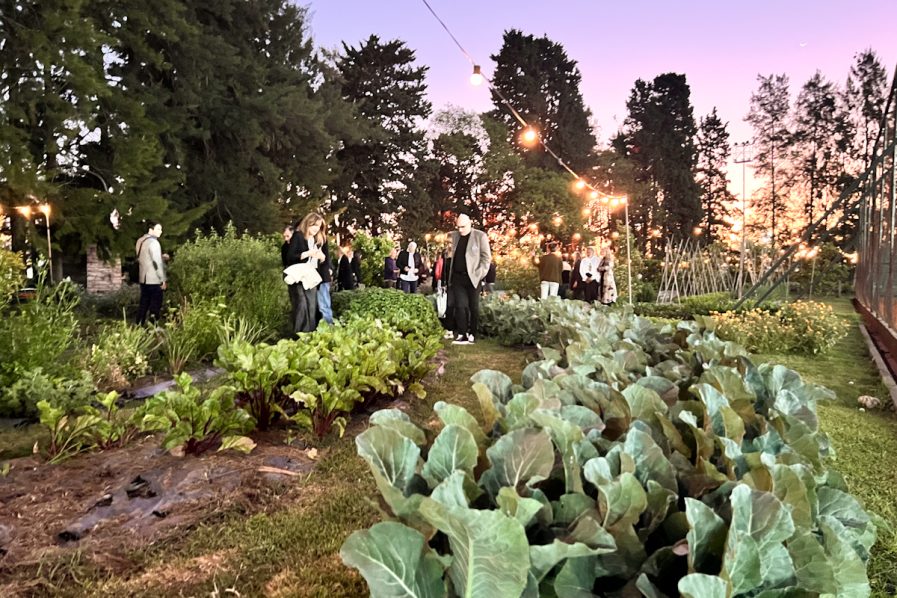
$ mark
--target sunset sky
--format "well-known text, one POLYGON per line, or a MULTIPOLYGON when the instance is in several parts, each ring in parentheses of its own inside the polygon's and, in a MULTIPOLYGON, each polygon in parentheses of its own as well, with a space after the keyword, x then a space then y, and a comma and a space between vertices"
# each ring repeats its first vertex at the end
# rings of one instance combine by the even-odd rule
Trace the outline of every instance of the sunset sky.
MULTIPOLYGON (((785 73, 790 77, 793 97, 818 68, 828 78, 843 84, 856 52, 873 47, 887 69, 890 82, 897 59, 897 0, 850 2, 827 0, 681 1, 662 0, 621 2, 583 1, 429 0, 431 5, 489 77, 494 66, 489 56, 499 51, 504 30, 514 28, 561 43, 582 70, 582 94, 594 117, 602 145, 619 127, 626 115, 625 103, 635 80, 673 71, 686 74, 697 119, 716 106, 723 120, 728 122, 732 142, 749 140, 751 128, 743 121, 758 74, 785 73)), ((469 85, 470 64, 420 0, 312 0, 310 7, 310 31, 317 45, 335 50, 343 40, 354 46, 373 33, 385 40, 399 38, 415 50, 419 63, 428 66, 429 98, 437 111, 451 104, 470 110, 483 111, 493 108, 487 88, 469 85)), ((733 191, 741 188, 741 167, 730 169, 733 191)))

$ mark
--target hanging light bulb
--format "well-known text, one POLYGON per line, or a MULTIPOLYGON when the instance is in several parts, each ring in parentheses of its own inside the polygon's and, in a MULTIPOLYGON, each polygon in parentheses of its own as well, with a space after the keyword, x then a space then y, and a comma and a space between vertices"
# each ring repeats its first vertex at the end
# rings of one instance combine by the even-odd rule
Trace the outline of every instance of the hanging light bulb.
POLYGON ((586 184, 584 180, 580 178, 579 178, 575 181, 574 186, 576 190, 582 190, 585 188, 586 184))
POLYGON ((539 136, 537 131, 531 126, 527 126, 520 134, 519 138, 521 143, 525 146, 529 147, 534 146, 538 142, 539 136))
POLYGON ((599 194, 596 190, 592 190, 589 194, 589 198, 592 200, 598 199, 599 195, 599 194))
POLYGON ((473 65, 473 72, 470 77, 470 83, 474 86, 478 86, 482 84, 484 80, 484 78, 482 74, 480 65, 473 65))

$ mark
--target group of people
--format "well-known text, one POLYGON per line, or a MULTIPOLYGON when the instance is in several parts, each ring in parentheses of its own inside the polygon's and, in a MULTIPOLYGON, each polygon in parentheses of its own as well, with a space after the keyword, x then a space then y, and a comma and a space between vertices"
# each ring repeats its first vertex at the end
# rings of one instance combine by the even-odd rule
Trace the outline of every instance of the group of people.
POLYGON ((588 246, 585 257, 578 252, 573 255, 573 264, 560 255, 558 244, 553 244, 548 247, 548 251, 539 261, 541 299, 553 296, 565 296, 567 288, 571 290, 574 298, 592 303, 599 302, 606 305, 614 304, 618 298, 614 272, 615 259, 613 247, 608 245, 599 257, 594 247, 588 246))

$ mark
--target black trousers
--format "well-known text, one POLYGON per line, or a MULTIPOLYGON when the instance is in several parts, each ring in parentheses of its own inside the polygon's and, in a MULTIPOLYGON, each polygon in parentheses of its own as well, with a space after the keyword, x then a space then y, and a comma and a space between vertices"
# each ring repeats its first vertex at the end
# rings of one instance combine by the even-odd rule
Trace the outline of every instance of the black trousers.
POLYGON ((454 305, 454 334, 477 334, 479 311, 479 292, 466 273, 454 272, 448 291, 448 305, 454 305))
POLYGON ((598 298, 600 291, 600 283, 596 280, 590 280, 584 283, 584 300, 590 303, 594 303, 598 298))
POLYGON ((306 289, 300 284, 289 285, 290 298, 293 306, 292 318, 294 333, 305 332, 311 332, 316 329, 317 321, 316 315, 317 311, 317 288, 306 289))
POLYGON ((140 298, 137 316, 137 324, 142 326, 147 320, 148 314, 151 320, 156 320, 160 319, 163 296, 163 292, 161 284, 148 284, 140 283, 140 298))

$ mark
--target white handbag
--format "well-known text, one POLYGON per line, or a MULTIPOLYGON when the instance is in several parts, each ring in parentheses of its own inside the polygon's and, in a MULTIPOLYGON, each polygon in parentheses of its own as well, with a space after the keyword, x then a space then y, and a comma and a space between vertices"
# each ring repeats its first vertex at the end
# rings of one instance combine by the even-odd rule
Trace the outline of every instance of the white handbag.
POLYGON ((437 287, 436 296, 436 302, 437 314, 440 319, 445 317, 447 310, 447 294, 445 289, 441 285, 441 280, 437 287))

